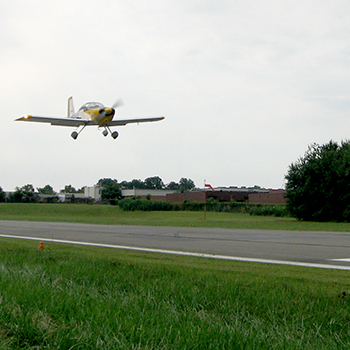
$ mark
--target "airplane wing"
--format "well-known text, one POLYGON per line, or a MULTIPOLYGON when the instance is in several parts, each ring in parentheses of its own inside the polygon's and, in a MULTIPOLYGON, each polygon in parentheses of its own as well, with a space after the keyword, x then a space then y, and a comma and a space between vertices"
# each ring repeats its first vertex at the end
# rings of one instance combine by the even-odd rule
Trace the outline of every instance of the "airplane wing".
POLYGON ((161 116, 163 117, 149 117, 132 119, 118 120, 113 120, 107 123, 106 123, 102 125, 111 126, 123 126, 130 123, 135 123, 150 122, 159 121, 165 119, 165 117, 161 116))
POLYGON ((18 121, 39 122, 46 123, 50 123, 51 125, 62 126, 67 126, 76 127, 89 124, 96 125, 98 124, 91 122, 91 120, 74 118, 62 118, 48 117, 38 116, 26 115, 15 120, 18 121))
POLYGON ((66 126, 75 127, 87 125, 110 126, 123 126, 130 123, 135 123, 150 122, 159 121, 164 119, 164 117, 151 117, 131 119, 119 120, 113 120, 109 122, 102 124, 92 121, 88 119, 70 118, 62 118, 48 117, 38 116, 26 115, 15 120, 17 121, 23 121, 34 122, 49 123, 56 126, 66 126))

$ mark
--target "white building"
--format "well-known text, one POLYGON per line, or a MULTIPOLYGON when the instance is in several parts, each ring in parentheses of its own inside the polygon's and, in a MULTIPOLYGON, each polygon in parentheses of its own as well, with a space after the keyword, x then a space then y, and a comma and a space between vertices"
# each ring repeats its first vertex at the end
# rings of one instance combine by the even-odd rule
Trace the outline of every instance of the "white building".
POLYGON ((169 194, 175 193, 177 191, 171 190, 151 189, 139 189, 133 188, 135 189, 122 189, 121 192, 122 197, 128 198, 129 197, 138 197, 142 198, 149 197, 151 198, 160 200, 165 199, 166 195, 169 194))
POLYGON ((89 187, 87 185, 84 189, 84 197, 89 198, 91 198, 95 200, 96 201, 100 201, 101 199, 101 197, 102 187, 97 186, 93 186, 89 187))

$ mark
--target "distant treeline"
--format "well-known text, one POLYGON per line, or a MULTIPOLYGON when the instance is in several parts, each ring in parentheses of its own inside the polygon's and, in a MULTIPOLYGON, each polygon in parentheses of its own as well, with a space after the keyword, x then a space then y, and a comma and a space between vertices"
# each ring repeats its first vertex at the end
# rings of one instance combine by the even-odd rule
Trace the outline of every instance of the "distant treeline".
MULTIPOLYGON (((103 178, 98 181, 95 186, 103 187, 102 188, 101 198, 102 202, 108 202, 111 200, 116 200, 121 199, 121 189, 149 189, 156 190, 154 189, 163 190, 161 189, 172 190, 178 192, 187 192, 195 188, 195 184, 193 180, 182 177, 178 182, 172 181, 165 185, 163 181, 159 176, 152 176, 154 177, 149 177, 144 180, 134 179, 131 181, 123 181, 119 184, 118 180, 109 178, 103 178)), ((9 193, 7 196, 0 186, 0 202, 39 202, 40 200, 38 194, 49 195, 53 197, 48 201, 58 202, 58 197, 55 197, 58 193, 54 191, 53 187, 48 184, 41 188, 39 187, 35 189, 32 184, 28 184, 21 187, 16 187, 14 192, 9 193)), ((84 187, 77 189, 71 185, 67 185, 59 192, 74 194, 84 193, 84 187)))

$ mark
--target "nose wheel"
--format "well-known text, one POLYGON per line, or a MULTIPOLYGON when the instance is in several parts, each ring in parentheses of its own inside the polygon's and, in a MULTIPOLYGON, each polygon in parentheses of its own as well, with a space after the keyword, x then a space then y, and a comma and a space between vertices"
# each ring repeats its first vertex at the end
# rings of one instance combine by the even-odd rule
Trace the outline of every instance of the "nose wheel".
POLYGON ((109 131, 113 139, 116 139, 119 135, 120 134, 116 131, 112 132, 108 126, 105 126, 105 128, 102 133, 104 137, 105 135, 105 138, 108 134, 108 130, 109 131))

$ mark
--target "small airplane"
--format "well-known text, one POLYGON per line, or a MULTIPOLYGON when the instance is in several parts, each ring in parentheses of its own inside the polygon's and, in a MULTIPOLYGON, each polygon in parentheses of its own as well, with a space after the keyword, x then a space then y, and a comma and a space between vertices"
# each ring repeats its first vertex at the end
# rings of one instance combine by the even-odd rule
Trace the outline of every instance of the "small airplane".
POLYGON ((122 104, 121 100, 116 101, 111 107, 106 107, 102 104, 98 102, 91 102, 85 103, 76 113, 75 111, 73 101, 73 97, 69 97, 68 102, 67 118, 61 118, 26 115, 15 120, 18 121, 24 121, 48 123, 52 125, 59 126, 82 127, 79 132, 75 131, 71 132, 71 137, 75 140, 85 127, 92 125, 105 128, 102 133, 106 137, 110 133, 113 139, 116 139, 120 134, 116 131, 112 132, 109 127, 119 126, 123 126, 130 123, 138 123, 159 121, 165 119, 163 116, 159 117, 150 117, 131 119, 117 120, 113 120, 114 116, 116 112, 116 108, 122 104))

